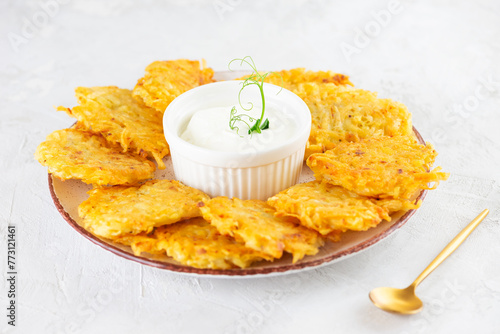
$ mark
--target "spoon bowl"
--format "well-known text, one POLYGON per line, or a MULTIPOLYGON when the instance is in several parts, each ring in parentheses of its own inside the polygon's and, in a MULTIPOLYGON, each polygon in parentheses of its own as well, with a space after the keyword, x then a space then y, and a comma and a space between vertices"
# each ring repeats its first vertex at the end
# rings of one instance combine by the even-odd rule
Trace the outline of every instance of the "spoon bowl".
POLYGON ((404 314, 414 314, 421 311, 423 307, 422 301, 416 296, 414 286, 410 286, 404 289, 400 289, 388 287, 380 287, 373 290, 368 294, 371 300, 376 306, 385 311, 404 314))

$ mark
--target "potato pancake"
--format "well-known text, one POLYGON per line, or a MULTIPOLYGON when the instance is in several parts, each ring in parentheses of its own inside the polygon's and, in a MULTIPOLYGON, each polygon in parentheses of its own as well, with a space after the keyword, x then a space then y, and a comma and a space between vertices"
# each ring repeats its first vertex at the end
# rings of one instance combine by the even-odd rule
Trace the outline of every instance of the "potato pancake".
POLYGON ((323 153, 311 155, 307 161, 308 166, 314 171, 316 178, 334 185, 338 185, 361 195, 382 198, 408 199, 419 189, 434 189, 440 181, 448 179, 448 174, 441 172, 439 168, 429 171, 437 155, 431 144, 421 145, 414 138, 404 137, 384 137, 366 139, 356 143, 341 143, 333 149, 323 153), (436 182, 432 188, 427 185, 431 182, 436 182))
POLYGON ((409 201, 387 200, 379 200, 355 194, 342 187, 330 185, 319 181, 313 181, 308 183, 298 184, 291 187, 268 199, 267 203, 276 208, 276 216, 289 216, 298 218, 303 226, 314 229, 324 236, 336 231, 344 232, 348 230, 359 231, 364 231, 379 224, 383 220, 391 221, 390 213, 396 211, 414 209, 419 207, 409 201))
POLYGON ((343 142, 357 142, 362 139, 377 136, 413 136, 412 129, 411 115, 403 104, 387 99, 379 99, 375 93, 343 85, 309 83, 305 83, 297 86, 294 92, 303 99, 311 111, 312 121, 311 133, 306 148, 305 160, 311 154, 324 152, 343 142))
POLYGON ((270 258, 268 255, 248 248, 231 237, 220 234, 217 229, 202 218, 194 218, 188 220, 170 225, 158 227, 149 235, 143 234, 115 239, 115 241, 123 244, 130 245, 135 255, 139 256, 143 252, 154 254, 166 254, 182 264, 197 268, 222 269, 231 269, 236 267, 245 268, 249 266, 254 262, 270 258))
POLYGON ((204 218, 217 228, 221 234, 234 237, 238 241, 244 242, 245 246, 264 253, 276 258, 280 258, 285 250, 292 254, 294 263, 307 255, 313 255, 318 252, 318 248, 323 245, 324 241, 319 234, 299 225, 297 219, 286 217, 275 217, 275 209, 261 200, 251 200, 230 199, 226 197, 218 197, 205 201, 205 205, 200 208, 204 218))
POLYGON ((46 140, 39 145, 34 157, 43 165, 48 167, 49 173, 63 180, 72 179, 79 179, 86 183, 99 186, 108 185, 134 184, 144 180, 152 178, 155 168, 154 163, 138 155, 122 152, 119 146, 109 144, 102 136, 86 131, 75 129, 65 129, 55 131, 47 136, 46 140))
POLYGON ((191 89, 207 83, 215 82, 212 78, 214 71, 210 68, 206 68, 204 62, 200 68, 200 61, 195 61, 183 59, 168 61, 155 61, 146 67, 146 73, 144 77, 139 79, 133 91, 134 97, 142 101, 148 106, 153 108, 162 113, 166 110, 167 106, 179 95, 191 89))
POLYGON ((181 220, 202 216, 198 205, 209 198, 206 194, 199 190, 186 186, 176 180, 152 180, 141 185, 128 187, 118 186, 107 188, 95 188, 88 192, 90 197, 79 205, 78 212, 83 221, 84 227, 96 235, 111 239, 131 234, 150 233, 156 227, 175 223, 181 220))
MULTIPOLYGON (((279 86, 289 90, 295 93, 299 85, 305 83, 315 83, 320 84, 331 83, 337 85, 347 85, 354 86, 350 81, 348 76, 330 71, 314 71, 306 70, 303 68, 294 68, 296 69, 278 71, 273 73, 266 77, 265 82, 279 86)), ((245 79, 249 76, 245 76, 237 80, 245 79)))
POLYGON ((155 159, 160 169, 165 168, 162 158, 170 152, 163 131, 162 114, 138 101, 132 97, 131 91, 113 86, 107 87, 79 87, 75 90, 77 99, 80 105, 73 108, 58 107, 58 110, 63 110, 69 115, 76 118, 86 129, 102 134, 109 142, 121 144, 124 152, 128 150, 144 156, 148 155, 155 159))

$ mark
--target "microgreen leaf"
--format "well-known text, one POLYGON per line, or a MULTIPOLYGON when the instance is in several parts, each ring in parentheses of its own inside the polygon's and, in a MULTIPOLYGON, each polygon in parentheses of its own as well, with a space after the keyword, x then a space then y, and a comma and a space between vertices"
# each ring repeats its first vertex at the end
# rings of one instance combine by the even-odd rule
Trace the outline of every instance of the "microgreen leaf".
POLYGON ((264 130, 269 128, 269 121, 266 117, 266 119, 262 124, 260 127, 261 130, 264 130))
POLYGON ((254 132, 261 133, 260 123, 260 119, 258 120, 257 120, 253 126, 248 130, 248 134, 252 134, 254 132))

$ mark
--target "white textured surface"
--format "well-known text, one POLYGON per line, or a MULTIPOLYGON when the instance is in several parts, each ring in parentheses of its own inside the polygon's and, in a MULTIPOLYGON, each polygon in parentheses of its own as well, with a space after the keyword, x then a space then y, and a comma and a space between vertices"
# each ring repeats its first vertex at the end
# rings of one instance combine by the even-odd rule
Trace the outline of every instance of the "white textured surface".
POLYGON ((0 309, 6 309, 6 224, 15 224, 18 229, 18 326, 14 329, 6 325, 5 311, 0 312, 0 333, 40 333, 292 333, 498 333, 500 329, 500 130, 500 22, 499 1, 407 1, 392 6, 390 1, 251 1, 227 0, 199 1, 65 0, 44 17, 41 5, 51 0, 5 0, 0 3, 0 222, 1 284, 0 309), (428 195, 421 209, 400 231, 372 249, 330 266, 284 277, 237 280, 193 278, 149 268, 123 260, 86 241, 68 226, 56 211, 49 196, 45 169, 32 159, 36 147, 51 131, 69 126, 74 121, 52 107, 59 105, 74 106, 73 88, 79 85, 115 85, 132 88, 147 64, 156 59, 203 58, 216 70, 225 70, 230 59, 251 54, 261 69, 278 69, 302 66, 314 69, 331 69, 350 75, 355 85, 406 103, 413 115, 415 127, 441 152, 437 162, 453 176, 428 195), (417 289, 425 304, 424 312, 407 318, 385 313, 371 305, 367 293, 376 286, 406 286, 463 226, 487 206, 493 212, 462 246, 417 289), (23 38, 17 48, 8 40, 16 34, 23 38), (45 25, 41 28, 27 26, 34 18, 45 25), (357 36, 366 28, 373 34, 369 38, 357 36), (379 17, 382 23, 375 21, 376 12, 394 13, 379 17))

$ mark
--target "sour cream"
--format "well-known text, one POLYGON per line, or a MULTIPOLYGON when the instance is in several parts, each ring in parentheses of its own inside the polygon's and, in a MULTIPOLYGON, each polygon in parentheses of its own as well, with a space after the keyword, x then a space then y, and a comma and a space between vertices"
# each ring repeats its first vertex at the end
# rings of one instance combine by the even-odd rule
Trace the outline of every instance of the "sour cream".
MULTIPOLYGON (((194 145, 212 150, 228 152, 236 152, 257 151, 279 147, 288 141, 298 129, 298 125, 292 117, 272 106, 266 107, 264 119, 269 118, 269 128, 259 133, 248 134, 248 126, 242 122, 236 122, 235 126, 239 127, 239 131, 230 129, 229 123, 232 106, 225 106, 203 109, 195 112, 190 119, 180 137, 184 140, 194 145)), ((239 108, 237 114, 248 114, 256 119, 260 118, 260 113, 261 109, 254 107, 251 112, 243 111, 239 108)), ((256 121, 248 122, 248 117, 243 118, 251 127, 256 121)))

